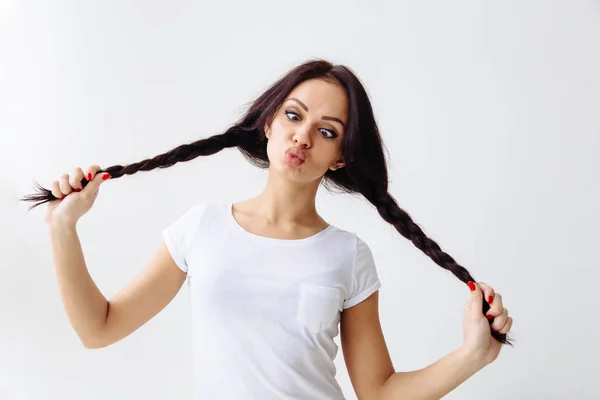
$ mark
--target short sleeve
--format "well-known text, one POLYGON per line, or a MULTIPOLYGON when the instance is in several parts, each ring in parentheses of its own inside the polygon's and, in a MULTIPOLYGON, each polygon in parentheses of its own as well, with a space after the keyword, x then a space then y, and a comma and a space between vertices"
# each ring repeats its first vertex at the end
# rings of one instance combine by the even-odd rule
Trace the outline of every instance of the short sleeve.
POLYGON ((378 290, 381 286, 373 256, 371 251, 367 244, 356 236, 356 247, 353 262, 352 287, 350 293, 343 306, 344 309, 351 307, 361 302, 378 290))
POLYGON ((188 263, 187 256, 189 252, 189 247, 200 225, 200 221, 205 209, 205 204, 194 204, 168 226, 162 230, 162 236, 167 247, 174 261, 179 268, 185 272, 188 272, 188 263))

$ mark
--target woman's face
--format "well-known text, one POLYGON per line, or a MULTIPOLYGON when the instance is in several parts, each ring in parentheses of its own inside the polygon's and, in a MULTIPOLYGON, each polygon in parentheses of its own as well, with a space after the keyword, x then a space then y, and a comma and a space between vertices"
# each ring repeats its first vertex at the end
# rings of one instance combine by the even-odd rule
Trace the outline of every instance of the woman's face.
POLYGON ((287 174, 294 180, 307 181, 319 180, 330 169, 335 170, 344 166, 341 156, 342 143, 348 119, 348 100, 345 92, 340 86, 321 79, 312 79, 303 82, 293 89, 276 113, 270 126, 265 127, 265 134, 268 139, 267 152, 270 162, 270 167, 287 174), (302 162, 286 153, 292 146, 303 150, 305 160, 302 162))

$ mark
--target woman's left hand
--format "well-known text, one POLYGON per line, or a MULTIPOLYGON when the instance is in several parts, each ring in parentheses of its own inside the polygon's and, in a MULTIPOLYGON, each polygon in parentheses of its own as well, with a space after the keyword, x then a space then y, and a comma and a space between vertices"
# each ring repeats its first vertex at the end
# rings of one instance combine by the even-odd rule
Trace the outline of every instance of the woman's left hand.
POLYGON ((490 286, 482 282, 475 284, 470 282, 471 296, 465 305, 463 321, 463 344, 462 349, 471 357, 480 362, 485 366, 495 361, 499 354, 503 344, 496 340, 491 334, 490 328, 500 333, 506 334, 512 329, 513 318, 508 315, 508 311, 503 305, 502 296, 498 293, 490 286), (487 313, 487 319, 482 312, 484 297, 491 307, 487 313), (494 318, 494 322, 490 325, 488 319, 494 318))

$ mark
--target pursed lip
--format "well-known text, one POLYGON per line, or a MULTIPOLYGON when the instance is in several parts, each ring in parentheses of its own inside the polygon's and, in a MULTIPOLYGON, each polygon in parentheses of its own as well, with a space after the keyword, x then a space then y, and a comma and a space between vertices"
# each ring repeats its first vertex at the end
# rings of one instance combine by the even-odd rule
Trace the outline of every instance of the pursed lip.
POLYGON ((303 161, 307 160, 306 159, 306 155, 304 151, 294 145, 286 150, 286 154, 289 154, 294 156, 298 158, 303 161))

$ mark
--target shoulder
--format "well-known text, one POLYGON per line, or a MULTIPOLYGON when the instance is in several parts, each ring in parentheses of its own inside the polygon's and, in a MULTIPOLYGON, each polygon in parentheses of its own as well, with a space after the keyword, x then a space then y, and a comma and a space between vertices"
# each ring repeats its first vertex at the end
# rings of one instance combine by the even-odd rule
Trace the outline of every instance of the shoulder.
POLYGON ((332 225, 332 231, 331 236, 333 239, 344 243, 346 250, 352 254, 354 258, 359 257, 368 256, 372 256, 371 247, 359 236, 354 232, 345 230, 332 225))
POLYGON ((222 202, 208 201, 200 201, 189 204, 179 216, 185 216, 189 218, 199 218, 206 214, 214 213, 218 211, 222 211, 226 210, 227 204, 222 202))
POLYGON ((362 239, 358 236, 354 234, 355 248, 355 260, 362 260, 365 258, 372 258, 373 254, 371 249, 369 245, 362 239))
POLYGON ((219 203, 208 202, 202 201, 204 202, 196 202, 175 213, 167 228, 169 230, 174 234, 178 232, 186 232, 189 234, 191 229, 192 230, 199 227, 206 217, 212 214, 215 214, 220 205, 219 203))

